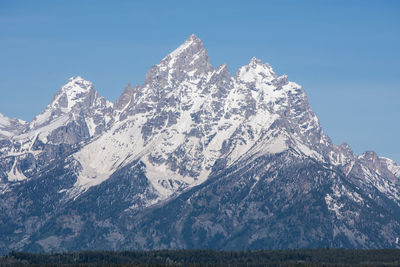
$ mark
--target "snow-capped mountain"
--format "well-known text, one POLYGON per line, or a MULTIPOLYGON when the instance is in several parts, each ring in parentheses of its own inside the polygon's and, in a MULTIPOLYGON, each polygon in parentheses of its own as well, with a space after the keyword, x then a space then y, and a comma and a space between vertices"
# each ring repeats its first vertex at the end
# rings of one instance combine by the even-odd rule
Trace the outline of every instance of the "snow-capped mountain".
POLYGON ((0 140, 2 139, 6 139, 16 135, 21 132, 24 128, 26 124, 26 122, 22 120, 18 119, 12 119, 7 117, 0 113, 0 140))
POLYGON ((14 120, 3 120, 12 127, 8 134, 8 139, 2 140, 0 148, 0 155, 1 159, 0 166, 0 180, 6 180, 11 181, 22 180, 36 175, 44 167, 50 162, 64 156, 68 155, 73 150, 77 148, 79 143, 86 142, 103 132, 112 122, 112 103, 108 102, 105 98, 99 96, 91 83, 82 79, 81 77, 72 77, 55 95, 52 101, 43 112, 36 116, 31 122, 27 123, 14 120))
POLYGON ((29 124, 25 132, 30 134, 34 132, 38 134, 37 138, 46 143, 57 144, 61 143, 74 144, 100 133, 105 129, 112 119, 112 103, 108 102, 105 98, 99 96, 92 83, 77 76, 69 79, 68 83, 61 87, 54 97, 52 101, 41 114, 37 115, 29 124))
POLYGON ((357 157, 346 143, 336 147, 323 131, 307 100, 307 96, 301 86, 288 80, 287 76, 277 76, 270 65, 254 57, 232 77, 226 64, 212 68, 203 43, 193 34, 180 46, 148 71, 144 84, 135 87, 127 86, 114 105, 99 97, 92 84, 79 77, 73 78, 57 92, 51 104, 31 122, 1 142, 0 159, 2 224, 6 226, 0 246, 3 251, 19 249, 46 251, 69 249, 111 249, 200 248, 238 249, 251 248, 286 248, 319 246, 368 248, 373 247, 397 247, 400 234, 400 165, 369 151, 357 157))
POLYGON ((239 159, 267 153, 277 153, 292 147, 309 156, 323 160, 322 150, 330 144, 329 138, 323 134, 316 117, 309 107, 305 94, 299 85, 288 81, 286 76, 277 77, 270 66, 254 58, 245 66, 240 69, 235 76, 231 77, 225 64, 213 70, 201 41, 193 35, 187 41, 148 71, 144 85, 133 88, 127 86, 118 101, 116 113, 119 119, 109 131, 74 155, 83 167, 77 182, 77 186, 97 185, 109 177, 116 169, 139 159, 145 164, 147 177, 162 199, 184 188, 202 183, 210 174, 217 159, 222 169, 228 167, 239 159))

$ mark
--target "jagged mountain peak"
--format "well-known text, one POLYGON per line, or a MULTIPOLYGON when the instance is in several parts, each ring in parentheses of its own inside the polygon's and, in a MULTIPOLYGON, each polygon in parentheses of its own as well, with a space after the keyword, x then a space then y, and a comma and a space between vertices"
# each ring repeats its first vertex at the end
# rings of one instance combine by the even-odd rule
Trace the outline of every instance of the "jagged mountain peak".
POLYGON ((225 62, 224 64, 217 66, 216 71, 218 73, 225 73, 230 75, 229 69, 227 64, 225 62))
POLYGON ((132 88, 130 83, 128 83, 125 87, 122 93, 119 98, 115 101, 114 105, 114 109, 117 110, 123 110, 126 105, 129 104, 132 91, 133 88, 132 88))
POLYGON ((368 150, 358 156, 358 159, 363 165, 368 167, 369 169, 378 174, 389 178, 392 178, 392 181, 396 183, 400 183, 398 179, 399 177, 400 179, 400 166, 396 164, 393 160, 383 157, 378 156, 376 152, 368 150))
POLYGON ((166 66, 170 68, 176 67, 191 66, 196 65, 200 63, 201 65, 197 67, 200 67, 204 64, 210 67, 209 58, 203 43, 196 35, 192 34, 188 39, 177 48, 164 58, 162 60, 159 65, 166 66))
POLYGON ((115 115, 120 114, 126 110, 132 103, 134 99, 134 95, 138 90, 141 87, 137 85, 134 87, 133 88, 129 82, 125 87, 122 93, 116 101, 115 100, 114 107, 114 111, 115 115))
POLYGON ((203 43, 202 42, 195 34, 191 34, 188 38, 187 41, 195 42, 199 43, 203 43))
POLYGON ((0 139, 7 138, 9 138, 17 134, 22 131, 25 126, 26 126, 27 122, 23 121, 24 120, 18 119, 10 118, 0 113, 0 139))
POLYGON ((77 77, 72 77, 68 79, 68 83, 61 87, 57 94, 56 95, 54 100, 52 101, 58 100, 57 96, 64 93, 68 99, 67 99, 69 103, 68 106, 70 107, 74 104, 74 100, 76 100, 84 96, 83 94, 85 94, 94 89, 92 82, 86 80, 79 76, 75 76, 77 77))
POLYGON ((59 89, 54 96, 51 102, 46 109, 59 109, 63 113, 68 113, 73 109, 75 105, 82 101, 90 95, 97 94, 93 86, 92 82, 86 80, 79 76, 68 78, 68 82, 59 89))
POLYGON ((185 42, 163 59, 161 61, 158 65, 153 66, 146 75, 145 84, 150 84, 155 87, 168 85, 173 87, 174 83, 182 81, 186 79, 195 79, 204 75, 213 70, 207 52, 201 40, 194 35, 191 35, 185 42))
MULTIPOLYGON (((390 172, 394 174, 397 178, 400 178, 400 165, 399 165, 394 161, 388 158, 382 157, 381 158, 386 164, 386 166, 390 172)), ((398 180, 397 182, 399 182, 398 180)))
POLYGON ((250 61, 248 65, 252 66, 253 67, 257 66, 258 65, 263 65, 263 64, 262 60, 257 58, 258 57, 252 57, 250 60, 250 61))
POLYGON ((231 75, 227 64, 223 64, 218 66, 217 67, 213 73, 211 79, 211 80, 215 77, 221 81, 219 82, 226 82, 231 79, 231 75))
POLYGON ((68 82, 73 82, 86 81, 85 79, 78 75, 79 76, 73 76, 68 79, 68 82))
POLYGON ((348 158, 350 159, 354 159, 355 157, 355 156, 350 146, 345 142, 344 142, 339 146, 338 147, 338 148, 341 152, 342 153, 348 158))
POLYGON ((75 143, 82 139, 84 140, 103 131, 108 123, 112 121, 111 115, 113 104, 98 94, 91 82, 86 80, 79 76, 68 78, 68 82, 57 91, 49 105, 30 122, 19 139, 23 139, 27 138, 32 141, 37 134, 44 143, 48 142, 53 143, 75 143))
POLYGON ((1 113, 0 114, 0 126, 10 126, 13 122, 17 122, 21 124, 26 124, 27 122, 21 119, 12 118, 8 117, 1 113))
POLYGON ((189 38, 185 40, 185 42, 172 52, 166 57, 163 59, 165 59, 169 58, 174 59, 181 56, 183 54, 187 54, 187 52, 190 52, 190 54, 194 54, 201 53, 205 52, 205 48, 203 43, 196 35, 192 34, 189 38))
POLYGON ((237 72, 235 76, 236 79, 241 82, 248 83, 252 83, 256 82, 261 83, 268 83, 277 78, 277 76, 273 70, 273 69, 268 63, 264 63, 259 59, 255 57, 253 57, 248 64, 240 68, 237 72))
POLYGON ((112 103, 108 102, 104 97, 99 96, 92 83, 83 79, 82 77, 77 76, 69 79, 67 83, 58 90, 49 105, 29 123, 22 123, 17 120, 5 120, 7 127, 0 127, 0 137, 5 136, 10 139, 4 143, 8 144, 0 151, 0 155, 8 155, 12 161, 7 163, 4 173, 0 173, 0 180, 5 178, 9 181, 23 180, 32 177, 36 172, 40 172, 40 167, 35 165, 44 160, 53 160, 57 153, 63 154, 77 144, 86 142, 92 137, 101 133, 113 122, 112 111, 112 103), (23 163, 26 158, 29 158, 30 166, 23 163), (58 151, 54 148, 59 145, 63 148, 58 151))
POLYGON ((375 160, 379 157, 378 156, 375 151, 368 150, 364 152, 359 156, 360 159, 375 160))

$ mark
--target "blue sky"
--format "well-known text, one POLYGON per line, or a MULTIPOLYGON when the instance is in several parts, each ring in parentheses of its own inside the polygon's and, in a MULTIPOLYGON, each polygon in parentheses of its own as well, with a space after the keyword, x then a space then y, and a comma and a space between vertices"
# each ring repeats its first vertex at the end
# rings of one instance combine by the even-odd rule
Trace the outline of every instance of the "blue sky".
POLYGON ((146 71, 183 42, 193 32, 204 42, 213 66, 227 63, 232 74, 254 56, 273 66, 278 75, 287 74, 291 80, 301 84, 307 93, 309 100, 325 131, 337 145, 346 141, 356 153, 373 150, 400 163, 400 145, 399 141, 400 123, 400 1, 350 1, 305 1, 116 1, 12 1, 2 0, 0 7, 0 112, 8 116, 30 120, 50 102, 55 92, 72 76, 79 75, 93 82, 100 94, 113 101, 118 97, 127 83, 138 84, 143 81, 146 71))

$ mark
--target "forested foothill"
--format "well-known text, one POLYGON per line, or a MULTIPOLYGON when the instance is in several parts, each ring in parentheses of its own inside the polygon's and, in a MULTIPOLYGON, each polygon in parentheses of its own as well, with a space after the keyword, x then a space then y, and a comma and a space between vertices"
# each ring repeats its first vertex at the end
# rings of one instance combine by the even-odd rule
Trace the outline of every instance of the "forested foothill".
POLYGON ((396 266, 400 266, 400 250, 394 249, 368 250, 321 249, 280 250, 236 251, 194 250, 169 250, 147 251, 97 251, 67 252, 48 254, 37 254, 25 252, 12 252, 5 256, 0 257, 0 266, 283 266, 396 266))

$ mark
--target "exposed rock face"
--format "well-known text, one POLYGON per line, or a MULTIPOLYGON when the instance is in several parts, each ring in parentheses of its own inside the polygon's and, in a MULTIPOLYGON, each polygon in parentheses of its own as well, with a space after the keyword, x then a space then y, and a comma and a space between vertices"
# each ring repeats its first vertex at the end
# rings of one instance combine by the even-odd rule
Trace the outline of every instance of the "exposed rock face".
POLYGON ((212 68, 203 43, 193 34, 178 48, 149 70, 143 85, 132 87, 128 85, 114 105, 99 97, 92 84, 79 77, 72 78, 58 92, 49 106, 31 122, 10 128, 9 118, 0 126, 6 133, 0 141, 0 190, 1 224, 5 226, 1 231, 0 250, 54 251, 68 249, 135 249, 180 248, 256 249, 267 248, 329 247, 366 248, 399 247, 400 225, 400 166, 391 160, 380 157, 372 151, 356 156, 347 144, 335 146, 323 131, 307 100, 304 90, 285 75, 278 77, 269 65, 253 58, 232 77, 226 65, 212 68))

